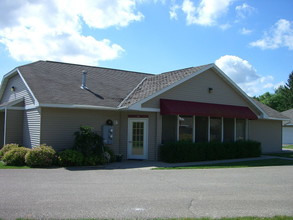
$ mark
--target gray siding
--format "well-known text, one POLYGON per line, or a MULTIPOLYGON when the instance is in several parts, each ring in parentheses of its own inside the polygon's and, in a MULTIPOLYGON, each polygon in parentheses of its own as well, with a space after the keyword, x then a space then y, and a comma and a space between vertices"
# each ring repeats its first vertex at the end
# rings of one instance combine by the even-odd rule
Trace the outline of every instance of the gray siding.
POLYGON ((1 149, 4 144, 4 123, 5 117, 4 119, 5 115, 5 112, 3 111, 4 112, 0 112, 0 147, 1 149))
POLYGON ((6 113, 6 142, 5 144, 15 143, 21 145, 23 145, 23 111, 19 110, 7 110, 6 113))
POLYGON ((249 134, 248 138, 251 140, 255 140, 261 142, 262 146, 262 152, 264 153, 273 152, 277 152, 282 150, 282 121, 268 120, 251 120, 253 121, 249 121, 249 134))
POLYGON ((236 90, 227 83, 216 73, 212 70, 209 70, 179 85, 156 97, 146 102, 141 106, 145 107, 154 108, 159 108, 159 103, 160 99, 168 99, 188 101, 200 102, 231 105, 244 106, 249 105, 245 99, 239 94, 237 94, 236 90), (208 88, 213 88, 213 92, 209 93, 208 88))
POLYGON ((40 134, 41 114, 40 109, 32 109, 34 110, 30 110, 24 111, 23 134, 23 146, 31 148, 40 145, 40 134))
POLYGON ((18 74, 10 78, 6 86, 3 96, 1 100, 1 104, 6 102, 10 102, 24 97, 25 105, 29 105, 34 104, 34 100, 32 96, 28 90, 24 83, 18 74), (11 91, 11 87, 13 86, 15 87, 15 91, 13 92, 11 91))
MULTIPOLYGON (((131 112, 121 112, 120 118, 121 122, 120 139, 120 144, 121 146, 120 151, 123 155, 127 155, 128 135, 128 121, 129 115, 147 115, 149 120, 148 125, 149 125, 148 132, 148 159, 151 160, 157 160, 158 154, 158 143, 160 143, 161 139, 161 134, 157 136, 160 132, 159 127, 158 129, 157 124, 160 125, 161 123, 159 118, 157 121, 157 113, 141 112, 135 112, 129 111, 131 112)), ((124 159, 128 157, 124 156, 124 159)))
POLYGON ((113 145, 109 145, 114 151, 117 155, 119 152, 119 141, 120 129, 119 112, 115 111, 104 111, 94 110, 76 109, 42 108, 42 121, 41 126, 42 130, 41 137, 41 142, 51 146, 58 151, 73 147, 74 141, 74 132, 78 131, 80 126, 88 126, 92 127, 100 135, 102 135, 102 125, 106 124, 107 118, 117 122, 118 123, 114 123, 113 139, 114 137, 113 145))

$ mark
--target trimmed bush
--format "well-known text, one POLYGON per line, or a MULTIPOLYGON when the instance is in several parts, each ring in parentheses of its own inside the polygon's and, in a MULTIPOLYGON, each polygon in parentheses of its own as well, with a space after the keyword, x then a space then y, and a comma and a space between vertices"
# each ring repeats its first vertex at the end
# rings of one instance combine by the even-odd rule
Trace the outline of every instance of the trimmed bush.
POLYGON ((162 161, 171 163, 186 162, 190 162, 210 160, 215 160, 230 159, 252 157, 259 157, 261 153, 261 143, 254 141, 239 141, 232 143, 216 143, 218 142, 204 143, 180 142, 168 143, 160 146, 160 157, 162 161))
POLYGON ((24 166, 25 164, 25 156, 30 149, 23 147, 17 147, 15 148, 14 148, 5 153, 2 159, 6 165, 17 166, 24 166))
POLYGON ((0 151, 0 158, 4 156, 4 154, 12 149, 20 147, 18 146, 20 145, 13 143, 9 144, 7 144, 3 146, 3 147, 0 151))
POLYGON ((76 150, 68 149, 64 151, 58 153, 58 164, 61 166, 79 166, 83 165, 84 159, 84 157, 82 153, 76 150))
POLYGON ((28 166, 35 167, 47 167, 52 166, 54 161, 56 152, 55 151, 51 146, 43 145, 41 145, 32 149, 26 154, 25 158, 25 162, 28 166))

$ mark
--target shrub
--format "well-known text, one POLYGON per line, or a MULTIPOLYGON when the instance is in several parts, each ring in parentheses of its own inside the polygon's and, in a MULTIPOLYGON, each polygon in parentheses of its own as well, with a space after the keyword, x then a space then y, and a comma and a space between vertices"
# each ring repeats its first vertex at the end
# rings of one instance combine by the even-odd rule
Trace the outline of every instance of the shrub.
POLYGON ((76 150, 70 149, 68 149, 64 151, 58 153, 58 164, 61 166, 79 166, 83 165, 84 159, 84 157, 82 153, 76 150))
POLYGON ((35 167, 48 167, 52 165, 54 161, 56 152, 55 151, 51 146, 43 145, 41 145, 32 149, 27 153, 25 157, 25 161, 28 166, 35 167))
POLYGON ((24 166, 25 164, 25 156, 30 149, 23 147, 18 147, 10 150, 4 154, 3 158, 2 158, 6 165, 19 166, 24 166))
POLYGON ((107 153, 108 153, 110 157, 108 162, 115 162, 116 160, 116 156, 111 148, 107 146, 104 146, 104 154, 107 153))
POLYGON ((10 143, 12 144, 7 144, 3 146, 3 147, 0 151, 0 158, 4 156, 4 154, 12 149, 17 148, 20 146, 18 144, 10 143))
POLYGON ((103 138, 100 136, 95 132, 93 130, 91 127, 83 126, 82 126, 78 131, 74 133, 75 137, 74 144, 74 149, 79 151, 84 154, 83 155, 87 157, 91 155, 101 155, 103 151, 104 144, 103 142, 103 138))
POLYGON ((91 166, 101 165, 106 163, 107 162, 104 156, 102 154, 100 155, 93 155, 85 157, 84 161, 84 165, 91 166))
POLYGON ((170 143, 160 146, 160 157, 162 161, 167 162, 173 163, 180 162, 189 162, 209 160, 234 159, 233 158, 258 157, 261 153, 261 143, 254 141, 239 141, 232 143, 219 143, 215 142, 207 143, 178 142, 170 143))

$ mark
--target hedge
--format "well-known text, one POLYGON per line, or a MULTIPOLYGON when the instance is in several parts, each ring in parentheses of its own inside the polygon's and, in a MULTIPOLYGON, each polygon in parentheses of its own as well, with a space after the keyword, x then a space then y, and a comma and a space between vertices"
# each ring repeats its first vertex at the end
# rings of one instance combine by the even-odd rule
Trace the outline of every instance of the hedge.
POLYGON ((220 143, 216 142, 204 143, 199 143, 185 142, 181 141, 179 142, 167 143, 160 146, 160 159, 165 162, 173 163, 184 162, 190 162, 211 160, 234 159, 238 158, 257 157, 261 156, 261 143, 254 141, 240 141, 229 143, 220 143))

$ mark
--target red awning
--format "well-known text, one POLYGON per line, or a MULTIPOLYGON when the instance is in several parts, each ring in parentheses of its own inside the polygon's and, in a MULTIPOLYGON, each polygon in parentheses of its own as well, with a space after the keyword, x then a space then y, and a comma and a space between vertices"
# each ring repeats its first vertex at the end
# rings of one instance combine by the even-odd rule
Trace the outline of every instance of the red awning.
POLYGON ((162 115, 189 115, 204 116, 219 117, 230 118, 249 119, 254 120, 258 119, 257 115, 250 110, 250 108, 242 106, 224 105, 220 104, 216 104, 196 102, 182 101, 174 100, 160 99, 160 111, 162 115))

